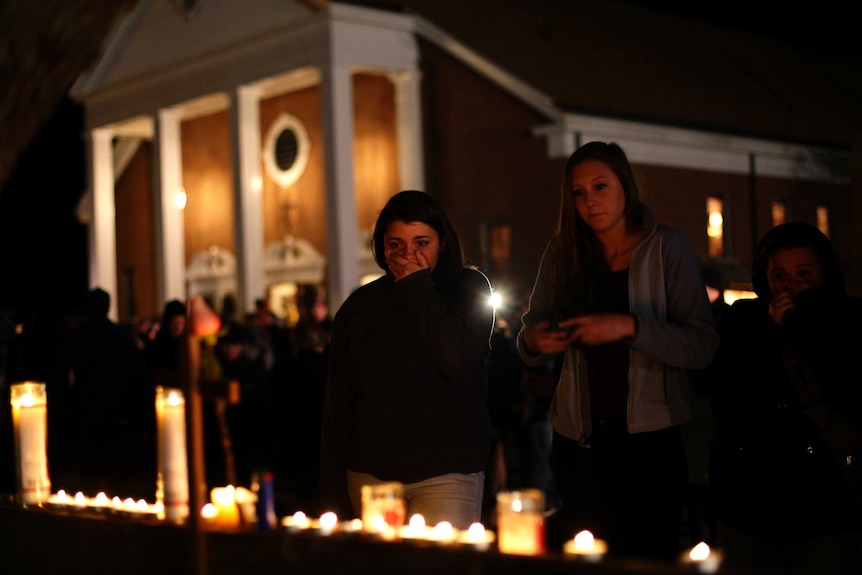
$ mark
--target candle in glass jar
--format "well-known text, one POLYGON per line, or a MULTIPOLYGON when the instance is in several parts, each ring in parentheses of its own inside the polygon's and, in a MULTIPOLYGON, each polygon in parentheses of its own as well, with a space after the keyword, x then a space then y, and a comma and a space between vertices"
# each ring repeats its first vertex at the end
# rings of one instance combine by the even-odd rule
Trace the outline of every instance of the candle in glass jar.
POLYGON ((15 459, 17 467, 16 481, 18 502, 23 505, 38 505, 47 501, 51 494, 51 488, 47 465, 47 400, 44 382, 24 382, 10 385, 10 400, 12 411, 15 446, 15 459))
POLYGON ((400 528, 404 523, 406 512, 406 507, 404 499, 404 485, 399 482, 387 482, 373 485, 363 485, 361 489, 362 513, 363 530, 388 538, 393 538, 397 536, 400 528))
POLYGON ((498 532, 497 539, 499 552, 506 553, 528 555, 539 555, 545 553, 544 495, 542 491, 537 489, 525 489, 520 491, 512 491, 502 492, 497 495, 497 520, 498 532))
POLYGON ((157 500, 164 519, 175 522, 183 522, 189 515, 189 492, 185 414, 185 400, 181 390, 156 386, 156 404, 158 447, 157 500))

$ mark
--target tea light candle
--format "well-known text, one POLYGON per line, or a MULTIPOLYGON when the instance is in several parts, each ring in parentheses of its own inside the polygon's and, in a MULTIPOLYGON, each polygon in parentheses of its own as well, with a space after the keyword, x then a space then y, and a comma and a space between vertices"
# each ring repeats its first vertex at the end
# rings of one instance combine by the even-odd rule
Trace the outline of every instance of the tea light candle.
POLYGON ((400 536, 406 540, 422 540, 428 538, 428 534, 425 520, 423 515, 417 513, 412 515, 406 525, 400 527, 400 536))
POLYGON ((321 535, 329 535, 332 533, 338 522, 338 516, 333 512, 325 512, 320 516, 319 521, 319 531, 321 535))
POLYGON ((71 505, 73 501, 71 497, 64 490, 60 489, 57 493, 50 496, 48 500, 48 504, 52 507, 60 509, 66 508, 71 505))
POLYGON ((185 400, 181 390, 156 386, 156 405, 158 448, 157 500, 161 505, 162 512, 160 516, 169 521, 182 522, 189 516, 189 486, 186 441, 185 410, 185 400))
POLYGON ((231 528, 240 526, 240 513, 235 494, 235 488, 232 484, 225 487, 216 487, 211 490, 211 501, 217 511, 214 524, 224 527, 229 527, 231 528))
POLYGON ((591 532, 587 530, 583 530, 575 535, 573 539, 565 543, 563 549, 565 555, 572 555, 579 559, 592 562, 596 562, 601 560, 607 552, 607 546, 606 542, 600 539, 596 539, 591 532))
POLYGON ((111 509, 111 501, 104 492, 100 491, 90 502, 92 507, 99 511, 107 511, 111 509))
POLYGON ((133 515, 136 509, 136 503, 134 499, 130 497, 128 497, 123 500, 122 505, 122 511, 128 515, 133 515))
POLYGON ((79 491, 75 494, 73 502, 73 506, 78 509, 86 509, 88 502, 87 498, 83 492, 79 491))
POLYGON ((711 549, 707 543, 700 542, 682 556, 682 562, 689 565, 695 571, 701 573, 715 573, 720 567, 723 555, 720 551, 711 549))
POLYGON ((457 532, 449 521, 441 521, 435 525, 428 535, 429 539, 440 544, 449 544, 455 541, 457 537, 457 532))
POLYGON ((301 511, 296 511, 293 515, 284 517, 282 521, 282 525, 287 528, 288 531, 292 532, 296 532, 303 529, 308 529, 311 525, 310 521, 305 513, 301 511))
POLYGON ((345 522, 340 522, 337 527, 339 533, 346 537, 355 538, 360 536, 363 528, 361 519, 356 518, 345 522))
POLYGON ((206 503, 201 510, 201 516, 204 520, 205 523, 211 525, 215 523, 215 519, 218 513, 216 507, 211 503, 206 503))
POLYGON ((12 409, 13 429, 15 444, 15 460, 17 467, 16 481, 18 502, 23 505, 37 505, 47 501, 51 493, 51 488, 47 465, 47 399, 44 383, 32 382, 25 382, 10 385, 10 402, 12 409))
POLYGON ((478 522, 470 525, 468 529, 460 534, 459 542, 466 547, 482 551, 486 551, 494 541, 495 537, 493 532, 485 529, 484 525, 478 522))

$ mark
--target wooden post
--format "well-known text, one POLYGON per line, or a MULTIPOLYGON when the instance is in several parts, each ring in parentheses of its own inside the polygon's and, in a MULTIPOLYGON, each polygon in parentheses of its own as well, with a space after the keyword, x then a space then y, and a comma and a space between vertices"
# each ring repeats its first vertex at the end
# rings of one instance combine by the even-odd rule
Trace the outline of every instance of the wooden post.
POLYGON ((204 527, 201 515, 201 510, 205 502, 206 480, 203 443, 203 409, 200 389, 201 361, 201 337, 188 332, 185 336, 183 373, 185 385, 186 403, 187 441, 189 480, 189 519, 191 573, 195 575, 205 575, 207 571, 206 560, 206 540, 204 527))

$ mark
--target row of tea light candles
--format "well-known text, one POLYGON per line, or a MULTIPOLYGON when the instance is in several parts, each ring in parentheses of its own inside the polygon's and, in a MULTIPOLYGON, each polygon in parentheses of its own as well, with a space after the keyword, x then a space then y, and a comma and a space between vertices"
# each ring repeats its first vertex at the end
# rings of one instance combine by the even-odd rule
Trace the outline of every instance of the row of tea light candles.
POLYGON ((100 511, 120 513, 132 516, 145 517, 159 517, 163 507, 157 503, 150 503, 143 499, 136 500, 130 497, 124 499, 117 496, 109 497, 103 492, 99 492, 96 496, 91 498, 86 496, 81 492, 77 492, 73 497, 61 489, 56 493, 51 495, 47 501, 47 506, 55 509, 100 511))
MULTIPOLYGON (((318 519, 309 518, 302 510, 281 519, 280 524, 290 532, 307 532, 325 536, 336 534, 355 535, 367 535, 371 538, 384 541, 427 542, 442 545, 460 545, 482 551, 488 550, 495 541, 495 534, 477 522, 462 532, 444 520, 433 527, 426 525, 423 515, 414 514, 406 525, 390 526, 380 514, 368 517, 369 525, 365 529, 361 518, 341 523, 334 512, 325 512, 318 519)), ((211 491, 212 501, 203 507, 200 515, 211 525, 232 528, 254 523, 256 495, 246 488, 229 486, 217 487, 211 491)), ((122 514, 133 517, 150 518, 163 517, 161 505, 140 499, 109 497, 102 491, 90 499, 81 492, 71 496, 61 490, 48 499, 49 507, 73 510, 89 510, 122 514)), ((607 552, 607 544, 585 529, 564 544, 563 554, 587 561, 600 561, 607 552)), ((699 543, 681 558, 682 562, 692 564, 699 572, 714 573, 720 565, 721 556, 719 552, 710 549, 706 543, 699 543)), ((544 541, 523 542, 509 537, 507 544, 505 538, 498 541, 499 552, 526 555, 540 555, 544 553, 544 541)))
MULTIPOLYGON (((120 512, 129 515, 182 521, 188 516, 188 481, 185 442, 185 400, 179 389, 157 388, 156 406, 159 442, 159 469, 156 504, 150 504, 143 500, 109 498, 102 492, 91 500, 79 492, 72 498, 62 491, 50 496, 50 480, 47 473, 47 404, 44 383, 26 382, 10 386, 15 440, 19 502, 23 504, 40 504, 47 499, 48 504, 55 507, 120 512)), ((392 482, 363 488, 363 519, 341 524, 334 513, 324 513, 318 520, 310 520, 301 511, 284 519, 281 524, 290 530, 312 530, 323 535, 360 532, 372 533, 381 539, 427 541, 443 544, 460 543, 482 550, 489 549, 495 535, 478 522, 462 533, 444 521, 433 527, 426 526, 422 516, 416 515, 404 526, 403 484, 392 482)), ((498 498, 498 548, 500 552, 527 555, 540 555, 545 552, 544 529, 544 496, 538 489, 502 492, 498 498)), ((228 486, 212 489, 210 502, 201 510, 201 515, 209 524, 231 528, 254 523, 256 495, 241 487, 228 486)), ((583 530, 564 545, 563 553, 592 561, 600 560, 607 552, 607 544, 583 530)), ((682 556, 681 561, 692 565, 702 572, 714 572, 720 563, 722 555, 701 542, 682 556)))
MULTIPOLYGON (((150 503, 143 499, 111 497, 102 492, 91 498, 79 491, 73 496, 60 489, 46 500, 49 508, 73 511, 81 510, 115 512, 143 518, 150 517, 164 519, 164 506, 161 502, 150 503)), ((209 524, 225 527, 238 527, 243 524, 252 524, 256 516, 255 506, 256 496, 247 488, 230 486, 211 489, 211 501, 203 506, 200 514, 209 524)))
MULTIPOLYGON (((367 528, 361 518, 341 523, 334 512, 325 512, 318 519, 309 518, 302 510, 281 519, 280 525, 290 532, 307 532, 325 536, 336 534, 353 535, 367 535, 371 538, 383 541, 427 542, 442 545, 460 545, 483 551, 490 549, 495 540, 495 532, 486 529, 481 523, 474 523, 466 530, 458 530, 445 520, 433 526, 426 525, 423 515, 414 514, 406 525, 389 525, 382 514, 366 515, 367 528)), ((211 525, 232 528, 255 523, 256 494, 244 488, 230 485, 211 489, 211 502, 206 504, 201 511, 201 516, 211 525)), ((131 498, 109 497, 102 491, 92 498, 86 497, 81 491, 71 496, 60 490, 49 498, 48 505, 54 508, 74 510, 90 510, 123 514, 134 517, 148 518, 163 517, 161 504, 131 498)), ((580 532, 564 544, 563 554, 588 561, 600 561, 608 551, 606 542, 595 538, 589 530, 580 532)), ((702 541, 681 557, 681 561, 695 566, 700 572, 709 573, 716 571, 720 564, 721 554, 702 541)), ((498 551, 505 553, 528 555, 540 555, 544 553, 544 540, 523 541, 523 531, 519 529, 518 538, 504 532, 498 543, 498 551)), ((539 530, 537 536, 543 533, 539 530)))
MULTIPOLYGON (((384 541, 428 542, 443 545, 462 545, 482 551, 488 550, 495 541, 495 534, 480 523, 474 523, 466 530, 460 531, 444 520, 432 527, 425 524, 424 516, 414 514, 406 525, 389 526, 379 514, 372 518, 373 525, 369 528, 364 528, 362 519, 356 519, 341 523, 334 512, 326 512, 317 519, 309 518, 303 511, 297 511, 293 515, 284 517, 280 524, 291 532, 309 531, 324 536, 340 533, 347 534, 370 533, 372 537, 384 541)), ((588 562, 597 562, 603 559, 608 549, 606 542, 597 538, 588 530, 582 530, 564 544, 563 554, 588 562)), ((722 558, 720 551, 713 550, 703 541, 681 555, 680 562, 691 565, 696 571, 703 573, 714 573, 720 565, 722 558)), ((505 539, 497 539, 497 549, 503 553, 526 555, 541 555, 545 553, 544 542, 506 546, 505 539)))

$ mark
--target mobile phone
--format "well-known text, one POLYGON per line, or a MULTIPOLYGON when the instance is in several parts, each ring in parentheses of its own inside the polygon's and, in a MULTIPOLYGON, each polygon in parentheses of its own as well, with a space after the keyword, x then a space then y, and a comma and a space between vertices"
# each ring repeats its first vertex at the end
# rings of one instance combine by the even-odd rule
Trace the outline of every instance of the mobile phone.
POLYGON ((559 326, 557 320, 550 320, 549 331, 554 332, 558 332, 565 333, 566 336, 570 335, 573 329, 571 326, 567 327, 563 327, 559 326))

